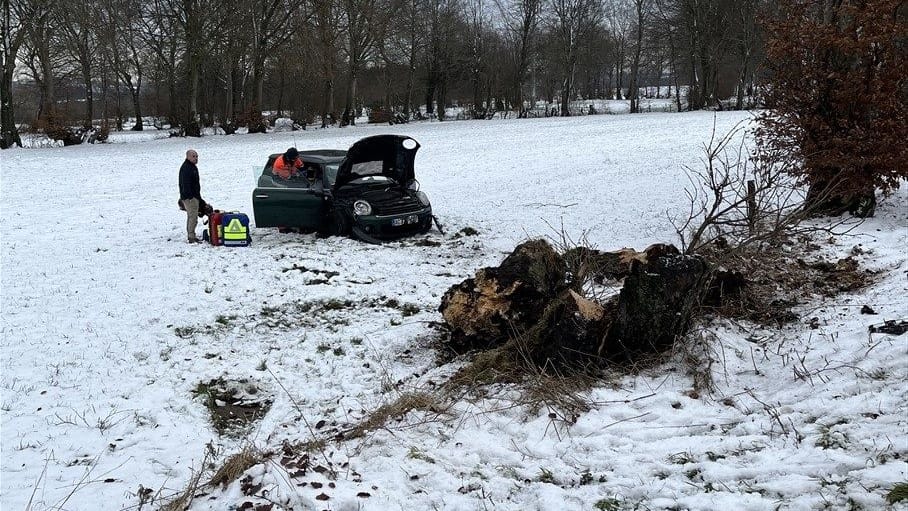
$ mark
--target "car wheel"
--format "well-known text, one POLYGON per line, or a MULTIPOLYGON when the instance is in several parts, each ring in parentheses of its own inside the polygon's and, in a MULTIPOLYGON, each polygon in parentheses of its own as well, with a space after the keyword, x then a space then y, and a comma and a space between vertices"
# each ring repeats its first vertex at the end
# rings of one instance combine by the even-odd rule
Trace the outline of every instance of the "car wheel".
POLYGON ((331 224, 329 230, 330 234, 334 236, 345 236, 349 234, 351 230, 351 222, 348 216, 342 210, 334 210, 331 216, 331 224))

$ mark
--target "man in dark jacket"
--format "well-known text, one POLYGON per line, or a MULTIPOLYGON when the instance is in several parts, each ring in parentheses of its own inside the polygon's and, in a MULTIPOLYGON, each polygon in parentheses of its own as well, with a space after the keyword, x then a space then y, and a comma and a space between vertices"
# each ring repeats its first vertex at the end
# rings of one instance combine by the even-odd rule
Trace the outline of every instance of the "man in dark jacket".
POLYGON ((200 194, 200 186, 199 175, 197 166, 198 158, 198 154, 195 150, 191 149, 186 152, 186 158, 181 167, 179 173, 179 181, 180 199, 187 216, 186 228, 189 243, 199 243, 195 230, 197 225, 199 208, 202 201, 200 194))

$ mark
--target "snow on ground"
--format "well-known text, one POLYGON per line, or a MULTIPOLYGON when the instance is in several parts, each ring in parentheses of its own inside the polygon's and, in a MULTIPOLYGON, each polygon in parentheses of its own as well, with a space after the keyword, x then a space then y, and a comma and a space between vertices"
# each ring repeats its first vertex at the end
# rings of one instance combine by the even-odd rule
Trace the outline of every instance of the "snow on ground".
MULTIPOLYGON (((684 165, 696 166, 713 127, 713 113, 688 113, 370 126, 262 135, 156 140, 78 147, 2 151, 2 255, 2 494, 2 509, 137 509, 141 487, 160 497, 183 490, 211 444, 222 459, 247 445, 279 450, 282 443, 308 439, 315 425, 349 423, 405 392, 442 382, 453 366, 437 367, 432 342, 440 295, 482 266, 493 265, 526 237, 569 235, 605 250, 675 240, 665 212, 683 210, 684 165), (408 133, 421 142, 416 174, 447 230, 423 243, 414 238, 377 247, 349 240, 253 230, 253 246, 239 249, 184 244, 183 215, 177 208, 177 170, 189 146, 199 150, 203 197, 219 208, 251 212, 253 176, 269 154, 287 149, 345 148, 361 137, 385 132, 408 133), (255 383, 273 404, 265 418, 241 439, 217 435, 194 388, 218 376, 255 383), (478 236, 455 236, 465 226, 479 230, 478 236)), ((795 509, 882 509, 891 486, 908 480, 908 336, 868 335, 867 324, 908 316, 908 193, 903 189, 879 207, 878 215, 824 248, 832 259, 861 244, 860 263, 883 274, 873 288, 802 307, 803 321, 777 331, 723 322, 712 329, 720 363, 713 366, 714 394, 694 396, 692 379, 674 363, 594 389, 588 397, 598 405, 571 425, 497 399, 460 402, 451 417, 435 419, 417 413, 359 439, 317 451, 312 462, 340 469, 336 482, 311 471, 302 476, 274 461, 248 472, 280 509, 386 510, 795 509), (871 305, 880 315, 860 315, 863 304, 871 305), (818 329, 804 325, 815 316, 818 329)), ((192 509, 233 509, 247 500, 237 483, 196 500, 192 509)), ((715 116, 721 134, 749 115, 730 112, 715 116)))

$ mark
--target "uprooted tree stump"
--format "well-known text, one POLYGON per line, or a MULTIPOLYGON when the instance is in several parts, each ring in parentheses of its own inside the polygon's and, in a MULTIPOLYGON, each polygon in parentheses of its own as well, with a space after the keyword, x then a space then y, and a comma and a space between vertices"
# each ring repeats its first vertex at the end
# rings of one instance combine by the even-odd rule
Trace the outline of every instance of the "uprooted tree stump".
POLYGON ((672 245, 655 244, 642 253, 627 248, 614 252, 603 252, 581 247, 567 252, 562 258, 545 240, 533 240, 520 245, 496 268, 481 268, 474 277, 450 288, 443 297, 439 310, 452 333, 451 342, 454 348, 502 349, 493 356, 483 357, 488 367, 504 363, 507 358, 519 357, 541 367, 552 363, 562 367, 595 364, 661 350, 686 333, 709 282, 709 266, 701 257, 681 255, 672 245), (600 281, 607 279, 625 278, 619 295, 599 304, 579 294, 585 279, 600 281))
POLYGON ((514 331, 524 331, 532 327, 552 300, 568 287, 565 278, 564 259, 544 240, 531 240, 520 245, 497 267, 481 268, 474 277, 450 288, 443 296, 439 309, 448 325, 452 327, 452 344, 459 348, 488 348, 497 346, 507 341, 514 331))

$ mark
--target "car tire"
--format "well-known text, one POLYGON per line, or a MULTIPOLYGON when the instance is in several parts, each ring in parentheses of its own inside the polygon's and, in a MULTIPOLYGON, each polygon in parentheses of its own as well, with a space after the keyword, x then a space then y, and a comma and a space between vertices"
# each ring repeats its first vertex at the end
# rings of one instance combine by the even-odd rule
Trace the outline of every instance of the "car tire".
POLYGON ((329 231, 332 236, 347 236, 351 231, 351 222, 348 216, 342 210, 334 210, 331 215, 331 224, 329 227, 329 231))

